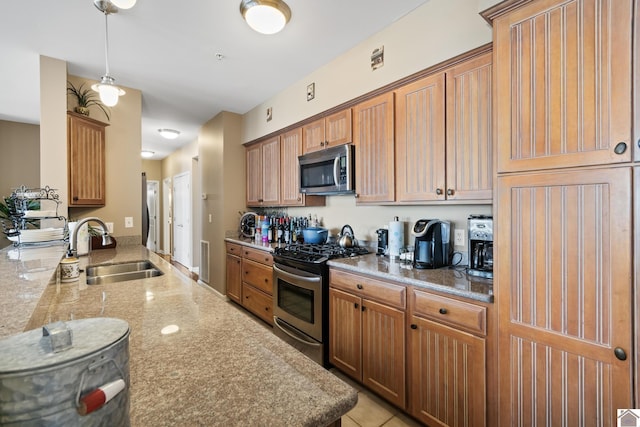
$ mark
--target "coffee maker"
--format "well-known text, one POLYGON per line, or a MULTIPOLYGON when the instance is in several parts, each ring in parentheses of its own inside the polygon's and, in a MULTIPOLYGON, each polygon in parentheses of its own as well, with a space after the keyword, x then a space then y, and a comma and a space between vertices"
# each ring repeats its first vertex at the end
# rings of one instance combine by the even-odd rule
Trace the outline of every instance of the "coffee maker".
POLYGON ((470 215, 468 218, 468 249, 469 263, 468 274, 488 278, 493 278, 493 220, 492 216, 482 215, 470 215))
POLYGON ((415 238, 413 267, 419 269, 434 269, 449 265, 450 263, 451 246, 450 241, 450 222, 436 219, 420 219, 414 225, 412 232, 415 238))

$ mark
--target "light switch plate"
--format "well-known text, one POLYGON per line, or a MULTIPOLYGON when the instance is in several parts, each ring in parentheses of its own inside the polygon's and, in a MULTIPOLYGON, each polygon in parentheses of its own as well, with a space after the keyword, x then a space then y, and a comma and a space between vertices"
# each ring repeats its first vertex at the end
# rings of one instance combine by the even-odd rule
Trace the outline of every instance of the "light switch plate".
POLYGON ((125 217, 125 228, 132 228, 134 226, 133 223, 133 217, 125 217))

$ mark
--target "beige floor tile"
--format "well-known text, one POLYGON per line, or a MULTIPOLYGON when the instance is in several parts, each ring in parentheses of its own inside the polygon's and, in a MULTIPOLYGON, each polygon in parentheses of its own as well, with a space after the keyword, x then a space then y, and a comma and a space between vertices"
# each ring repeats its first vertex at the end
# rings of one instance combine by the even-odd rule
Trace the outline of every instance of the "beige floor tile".
POLYGON ((387 422, 382 427, 419 427, 423 425, 416 421, 411 418, 400 412, 393 417, 387 422))
POLYGON ((352 410, 347 413, 348 417, 352 418, 359 425, 363 427, 377 427, 381 426, 392 418, 396 414, 397 410, 377 397, 364 391, 359 393, 358 394, 358 403, 352 410))
POLYGON ((360 427, 354 420, 349 417, 349 416, 346 415, 341 418, 341 426, 344 427, 360 427))

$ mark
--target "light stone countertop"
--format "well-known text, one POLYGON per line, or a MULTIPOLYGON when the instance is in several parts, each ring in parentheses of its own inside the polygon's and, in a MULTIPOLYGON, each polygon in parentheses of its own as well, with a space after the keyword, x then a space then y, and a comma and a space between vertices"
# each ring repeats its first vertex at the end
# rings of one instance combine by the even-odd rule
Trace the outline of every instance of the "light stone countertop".
MULTIPOLYGON (((472 300, 493 303, 493 280, 467 275, 465 267, 448 267, 436 269, 414 269, 411 264, 392 260, 387 256, 379 256, 374 253, 348 258, 338 258, 328 261, 329 267, 336 268, 360 274, 364 274, 404 284, 462 297, 472 300)), ((279 244, 269 244, 255 243, 251 238, 239 237, 236 231, 227 232, 226 241, 272 252, 279 244)))
POLYGON ((356 405, 358 395, 355 390, 278 338, 266 326, 208 288, 189 279, 163 259, 142 246, 119 246, 115 249, 98 250, 80 259, 80 268, 93 264, 149 259, 166 274, 159 277, 101 285, 86 285, 84 272, 76 282, 56 283, 56 267, 65 247, 21 249, 19 260, 9 255, 11 248, 0 251, 0 338, 36 328, 53 321, 97 317, 112 317, 126 320, 130 326, 131 426, 219 425, 224 426, 319 426, 331 424, 356 405), (171 323, 180 326, 179 333, 162 336, 160 330, 171 323), (39 250, 37 257, 29 252, 39 250))

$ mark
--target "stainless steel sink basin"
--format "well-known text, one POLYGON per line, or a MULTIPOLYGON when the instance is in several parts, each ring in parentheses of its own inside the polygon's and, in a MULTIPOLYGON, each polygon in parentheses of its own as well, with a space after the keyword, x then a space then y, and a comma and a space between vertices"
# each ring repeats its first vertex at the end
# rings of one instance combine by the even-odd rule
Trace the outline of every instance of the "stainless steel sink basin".
POLYGON ((135 261, 107 264, 92 265, 86 267, 87 284, 102 284, 156 277, 164 273, 148 260, 135 261))

